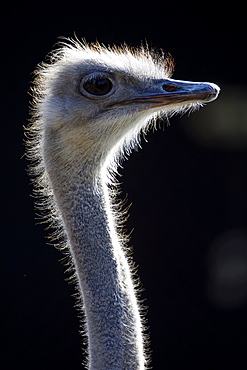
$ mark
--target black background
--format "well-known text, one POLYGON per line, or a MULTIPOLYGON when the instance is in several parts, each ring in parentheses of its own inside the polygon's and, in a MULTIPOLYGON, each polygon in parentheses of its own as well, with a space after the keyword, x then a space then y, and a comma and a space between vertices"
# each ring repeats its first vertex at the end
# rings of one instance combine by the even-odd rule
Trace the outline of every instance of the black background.
POLYGON ((144 289, 142 296, 149 308, 147 316, 151 335, 152 365, 155 369, 180 369, 185 366, 194 369, 246 369, 247 327, 247 236, 247 153, 245 99, 247 95, 245 4, 238 8, 229 2, 219 6, 214 2, 131 2, 113 2, 93 2, 41 3, 37 5, 19 3, 7 5, 1 11, 1 131, 2 219, 1 223, 3 227, 0 260, 1 288, 1 325, 0 366, 4 369, 82 369, 81 339, 78 332, 79 325, 72 295, 75 289, 66 282, 65 267, 58 261, 63 255, 45 242, 48 231, 35 218, 30 181, 26 173, 27 162, 24 156, 23 125, 27 125, 29 96, 28 91, 34 68, 53 47, 59 36, 84 37, 90 42, 97 40, 106 44, 126 42, 137 47, 143 40, 172 54, 176 63, 174 78, 217 83, 222 89, 219 99, 189 117, 170 119, 170 126, 161 122, 162 129, 148 134, 148 143, 142 142, 143 149, 132 154, 121 170, 123 197, 128 193, 128 202, 132 204, 127 227, 130 232, 133 228, 131 243, 134 247, 134 259, 139 267, 139 273, 144 289))

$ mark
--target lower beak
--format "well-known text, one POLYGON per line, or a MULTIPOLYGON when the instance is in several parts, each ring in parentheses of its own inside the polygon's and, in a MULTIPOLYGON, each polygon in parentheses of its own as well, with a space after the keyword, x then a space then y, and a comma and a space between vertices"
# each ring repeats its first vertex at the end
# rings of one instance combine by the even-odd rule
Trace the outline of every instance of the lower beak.
POLYGON ((165 92, 139 95, 116 103, 109 107, 124 106, 129 105, 142 104, 146 105, 147 109, 164 106, 171 105, 197 103, 207 103, 212 101, 216 99, 220 91, 219 87, 213 83, 189 82, 178 80, 167 79, 163 81, 162 85, 158 89, 165 92))

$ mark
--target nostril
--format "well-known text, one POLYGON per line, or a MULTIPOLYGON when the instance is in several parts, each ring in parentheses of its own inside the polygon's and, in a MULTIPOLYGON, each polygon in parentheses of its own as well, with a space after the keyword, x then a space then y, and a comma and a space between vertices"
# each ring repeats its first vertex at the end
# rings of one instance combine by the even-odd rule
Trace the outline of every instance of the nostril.
POLYGON ((173 92, 179 90, 179 87, 175 85, 168 84, 164 84, 162 87, 164 91, 165 90, 167 92, 173 92))

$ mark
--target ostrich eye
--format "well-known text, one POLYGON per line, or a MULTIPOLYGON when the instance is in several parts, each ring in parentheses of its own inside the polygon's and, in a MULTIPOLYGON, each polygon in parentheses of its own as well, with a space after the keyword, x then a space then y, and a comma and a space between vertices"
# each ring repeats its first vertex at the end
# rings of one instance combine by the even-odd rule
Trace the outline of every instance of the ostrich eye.
POLYGON ((81 81, 81 92, 85 94, 85 92, 88 94, 96 96, 103 96, 107 94, 111 91, 112 87, 112 83, 110 79, 107 77, 103 75, 90 75, 92 76, 88 76, 81 81))

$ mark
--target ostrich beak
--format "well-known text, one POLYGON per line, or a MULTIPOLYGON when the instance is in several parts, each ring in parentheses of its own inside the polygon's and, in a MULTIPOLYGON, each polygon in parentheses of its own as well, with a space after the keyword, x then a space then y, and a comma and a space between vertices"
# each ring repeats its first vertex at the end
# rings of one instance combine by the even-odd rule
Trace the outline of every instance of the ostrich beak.
POLYGON ((152 107, 156 107, 168 105, 172 105, 182 103, 207 103, 212 101, 216 99, 218 95, 220 90, 218 86, 212 83, 200 83, 189 82, 177 80, 168 80, 162 84, 162 88, 164 91, 164 93, 154 94, 139 96, 133 98, 129 100, 129 103, 146 103, 151 104, 152 107))
POLYGON ((131 105, 144 104, 146 109, 171 105, 183 104, 198 103, 207 103, 212 101, 216 99, 220 91, 220 89, 216 84, 203 82, 194 82, 168 79, 166 80, 159 81, 158 86, 156 84, 155 88, 152 88, 152 93, 143 93, 125 100, 114 103, 105 109, 109 109, 122 106, 131 105), (157 93, 154 93, 156 89, 157 93))

